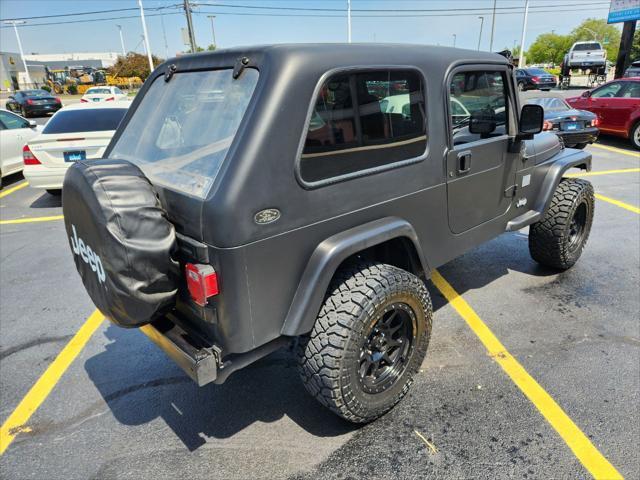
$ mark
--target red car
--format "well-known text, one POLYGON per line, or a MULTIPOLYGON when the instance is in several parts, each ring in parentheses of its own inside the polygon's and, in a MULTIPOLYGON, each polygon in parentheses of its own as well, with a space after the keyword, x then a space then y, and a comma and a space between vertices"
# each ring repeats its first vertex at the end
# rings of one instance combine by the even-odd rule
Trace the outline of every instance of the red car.
POLYGON ((625 78, 609 82, 597 88, 585 92, 579 97, 568 98, 567 102, 576 109, 591 111, 598 116, 598 126, 601 132, 629 139, 634 147, 640 150, 640 77, 625 78))

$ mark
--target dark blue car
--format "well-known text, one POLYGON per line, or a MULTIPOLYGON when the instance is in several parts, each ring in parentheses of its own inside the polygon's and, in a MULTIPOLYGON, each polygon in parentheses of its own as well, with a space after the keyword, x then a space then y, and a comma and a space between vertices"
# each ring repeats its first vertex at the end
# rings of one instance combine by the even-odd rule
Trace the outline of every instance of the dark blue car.
POLYGON ((597 115, 588 111, 573 109, 564 99, 557 97, 540 97, 528 99, 526 103, 541 105, 544 110, 544 119, 543 130, 552 131, 561 137, 567 147, 581 149, 597 140, 599 133, 597 115))

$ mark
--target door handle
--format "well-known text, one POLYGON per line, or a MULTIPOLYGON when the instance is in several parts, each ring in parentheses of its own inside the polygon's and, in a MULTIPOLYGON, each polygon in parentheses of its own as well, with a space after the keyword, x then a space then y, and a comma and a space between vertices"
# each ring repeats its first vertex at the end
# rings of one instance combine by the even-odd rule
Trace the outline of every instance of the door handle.
POLYGON ((458 153, 457 158, 458 162, 457 169, 458 173, 468 173, 471 169, 471 158, 472 156, 471 151, 466 151, 458 153))

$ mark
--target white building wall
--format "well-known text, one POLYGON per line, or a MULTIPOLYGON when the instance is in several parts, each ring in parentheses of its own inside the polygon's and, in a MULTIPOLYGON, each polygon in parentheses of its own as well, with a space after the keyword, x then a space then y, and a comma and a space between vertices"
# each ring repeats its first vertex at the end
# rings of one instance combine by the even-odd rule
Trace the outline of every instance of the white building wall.
POLYGON ((29 61, 47 62, 56 61, 61 61, 70 62, 69 65, 80 63, 84 60, 102 60, 102 67, 110 67, 117 61, 118 53, 114 52, 79 52, 77 53, 45 54, 33 54, 25 55, 25 58, 29 61))

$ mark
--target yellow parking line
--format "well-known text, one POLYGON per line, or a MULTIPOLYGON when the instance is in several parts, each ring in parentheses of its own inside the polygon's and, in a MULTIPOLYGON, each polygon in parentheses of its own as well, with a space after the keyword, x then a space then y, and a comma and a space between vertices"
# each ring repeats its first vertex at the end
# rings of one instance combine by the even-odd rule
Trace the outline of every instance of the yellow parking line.
POLYGON ((471 307, 438 272, 434 271, 432 277, 432 281, 452 306, 466 322, 483 344, 492 358, 497 362, 511 379, 540 412, 557 432, 592 476, 598 479, 622 479, 621 475, 599 451, 554 400, 506 349, 471 307))
POLYGON ((30 430, 25 424, 48 396, 67 369, 82 350, 92 335, 102 323, 104 317, 99 311, 95 310, 47 369, 32 387, 13 412, 0 428, 0 455, 2 455, 18 433, 30 430))
POLYGON ((56 215, 58 216, 35 217, 29 217, 17 219, 7 220, 0 220, 0 225, 15 224, 19 224, 37 222, 42 222, 60 220, 64 219, 63 215, 56 215))
POLYGON ((591 146, 597 148, 627 155, 640 159, 640 152, 636 152, 603 145, 599 144, 591 144, 591 146))
POLYGON ((604 201, 635 213, 640 215, 640 208, 634 206, 614 199, 605 196, 597 193, 594 196, 598 199, 604 201))
POLYGON ((12 193, 25 187, 28 186, 28 182, 25 181, 15 186, 1 192, 0 193, 0 198, 4 198, 12 193))
POLYGON ((612 170, 596 171, 576 173, 569 174, 563 175, 566 177, 578 177, 593 176, 614 174, 633 173, 640 172, 640 168, 630 168, 626 169, 616 169, 612 170))

